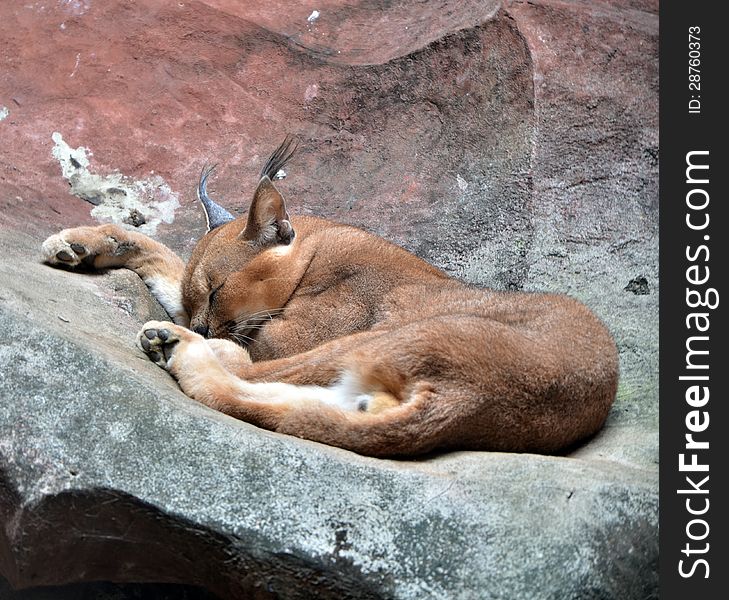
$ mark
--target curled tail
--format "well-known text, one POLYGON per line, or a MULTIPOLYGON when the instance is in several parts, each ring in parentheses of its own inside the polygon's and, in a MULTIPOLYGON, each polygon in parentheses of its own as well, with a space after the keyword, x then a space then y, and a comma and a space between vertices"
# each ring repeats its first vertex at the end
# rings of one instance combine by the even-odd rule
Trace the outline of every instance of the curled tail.
POLYGON ((400 457, 424 454, 438 448, 443 448, 447 442, 448 416, 441 411, 434 410, 434 405, 429 401, 431 392, 423 391, 410 401, 376 413, 368 412, 350 412, 332 406, 316 405, 292 409, 279 422, 276 431, 353 451, 363 455, 378 457, 400 457))

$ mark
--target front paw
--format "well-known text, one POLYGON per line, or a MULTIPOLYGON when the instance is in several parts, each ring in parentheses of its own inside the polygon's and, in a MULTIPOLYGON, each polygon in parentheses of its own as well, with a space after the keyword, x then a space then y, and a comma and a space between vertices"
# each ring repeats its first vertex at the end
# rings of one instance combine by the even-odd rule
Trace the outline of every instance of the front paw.
POLYGON ((220 363, 230 372, 242 377, 245 376, 241 373, 252 364, 250 355, 246 349, 230 340, 217 338, 206 339, 206 343, 220 363))
POLYGON ((56 265, 70 267, 75 267, 91 256, 86 244, 82 243, 81 236, 73 236, 74 230, 68 229, 51 236, 44 241, 42 245, 43 260, 52 265, 56 265))
POLYGON ((189 330, 170 322, 150 321, 145 324, 137 337, 137 345, 157 365, 167 370, 171 370, 175 355, 180 349, 180 345, 194 341, 205 341, 202 337, 189 330))
POLYGON ((214 408, 219 408, 217 397, 222 394, 236 389, 232 377, 219 362, 205 338, 185 328, 169 322, 150 321, 144 325, 137 338, 137 344, 154 363, 168 371, 178 382, 182 390, 190 397, 214 408))

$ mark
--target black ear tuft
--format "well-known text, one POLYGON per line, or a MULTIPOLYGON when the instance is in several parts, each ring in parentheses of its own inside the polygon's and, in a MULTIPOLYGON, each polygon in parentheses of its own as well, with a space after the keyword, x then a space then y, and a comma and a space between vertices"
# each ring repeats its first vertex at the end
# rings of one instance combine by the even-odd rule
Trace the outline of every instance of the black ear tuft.
POLYGON ((261 178, 266 177, 273 181, 276 175, 292 157, 295 153, 298 147, 298 139, 291 135, 287 135, 279 147, 272 153, 261 172, 261 178))
POLYGON ((292 157, 297 147, 297 139, 289 135, 269 158, 261 173, 260 179, 249 208, 248 218, 245 230, 240 234, 241 238, 254 243, 262 247, 274 244, 288 245, 294 240, 295 234, 286 209, 284 198, 272 181, 278 172, 292 157))

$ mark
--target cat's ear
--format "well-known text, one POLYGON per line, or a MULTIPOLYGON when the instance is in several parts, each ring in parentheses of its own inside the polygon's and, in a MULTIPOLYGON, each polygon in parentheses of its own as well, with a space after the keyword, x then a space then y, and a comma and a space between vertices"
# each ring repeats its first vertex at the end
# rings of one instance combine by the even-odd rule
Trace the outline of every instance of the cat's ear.
POLYGON ((277 175, 294 154, 297 146, 296 139, 288 135, 283 142, 272 154, 267 161, 261 173, 261 178, 259 182, 249 209, 247 225, 240 237, 263 246, 274 244, 288 245, 293 241, 295 234, 286 209, 284 198, 273 182, 277 175))
POLYGON ((216 165, 204 167, 201 173, 197 188, 197 195, 205 214, 208 232, 228 222, 235 220, 235 217, 222 207, 216 203, 208 196, 206 187, 208 178, 214 170, 216 165))
POLYGON ((253 242, 261 246, 265 246, 278 244, 285 245, 289 244, 293 241, 295 234, 288 215, 283 197, 268 176, 264 176, 259 182, 249 209, 247 225, 241 235, 242 239, 253 242))

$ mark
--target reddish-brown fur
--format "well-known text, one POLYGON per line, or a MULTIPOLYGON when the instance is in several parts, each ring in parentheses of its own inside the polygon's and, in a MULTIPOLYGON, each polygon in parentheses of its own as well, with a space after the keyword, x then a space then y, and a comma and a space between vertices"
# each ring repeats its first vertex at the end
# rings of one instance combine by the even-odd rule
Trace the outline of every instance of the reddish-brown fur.
POLYGON ((177 378, 186 394, 219 410, 262 427, 376 456, 416 455, 437 449, 462 448, 553 453, 564 449, 595 433, 604 423, 616 393, 618 374, 617 349, 605 326, 583 305, 563 295, 518 293, 476 289, 455 280, 406 251, 362 230, 311 217, 289 218, 284 201, 268 176, 262 177, 247 219, 237 219, 214 228, 199 241, 183 273, 169 250, 145 237, 111 226, 67 230, 45 241, 48 262, 70 264, 57 254, 72 243, 82 246, 97 266, 135 266, 130 262, 108 262, 99 240, 125 242, 136 261, 161 265, 167 279, 180 282, 181 308, 177 324, 147 324, 140 335, 142 348, 177 378), (317 396, 337 387, 344 377, 356 381, 356 391, 367 397, 365 411, 349 410, 320 401, 317 396), (247 341, 248 354, 239 346, 203 337, 182 327, 187 317, 191 329, 208 337, 247 341))

